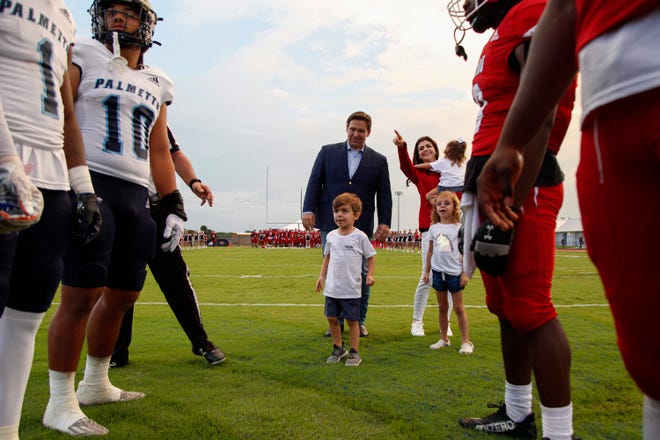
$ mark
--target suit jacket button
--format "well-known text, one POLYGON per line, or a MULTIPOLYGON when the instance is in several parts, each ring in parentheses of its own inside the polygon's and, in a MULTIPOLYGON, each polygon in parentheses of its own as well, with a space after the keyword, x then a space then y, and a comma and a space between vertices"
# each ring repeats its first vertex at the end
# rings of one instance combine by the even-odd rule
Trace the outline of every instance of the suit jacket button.
POLYGON ((352 185, 352 181, 349 181, 348 184, 351 185, 352 185))

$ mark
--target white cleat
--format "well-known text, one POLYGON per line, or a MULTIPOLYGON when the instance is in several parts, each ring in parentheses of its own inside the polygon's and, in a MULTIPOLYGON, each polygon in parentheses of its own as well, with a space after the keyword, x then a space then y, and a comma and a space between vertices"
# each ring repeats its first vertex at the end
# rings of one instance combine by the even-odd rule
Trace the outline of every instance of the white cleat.
POLYGON ((134 391, 124 391, 108 383, 103 388, 95 385, 89 385, 83 381, 81 381, 76 392, 76 395, 81 406, 88 406, 119 402, 127 402, 141 399, 145 397, 145 393, 134 391))
POLYGON ((43 418, 43 423, 46 427, 63 432, 72 436, 103 436, 108 434, 109 430, 103 426, 85 416, 79 409, 70 407, 57 410, 55 406, 50 400, 43 418))

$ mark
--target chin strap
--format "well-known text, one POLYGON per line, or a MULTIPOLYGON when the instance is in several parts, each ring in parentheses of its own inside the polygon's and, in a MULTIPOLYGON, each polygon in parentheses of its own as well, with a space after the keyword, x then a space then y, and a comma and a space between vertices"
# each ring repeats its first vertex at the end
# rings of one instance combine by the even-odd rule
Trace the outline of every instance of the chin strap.
POLYGON ((128 63, 126 59, 121 56, 121 49, 119 41, 119 32, 112 32, 113 50, 113 56, 109 63, 108 68, 110 72, 114 72, 123 73, 128 70, 128 63))
POLYGON ((467 54, 464 48, 461 44, 465 36, 465 30, 462 29, 457 27, 454 31, 454 39, 456 43, 455 49, 455 53, 458 57, 462 57, 466 62, 468 58, 467 54), (461 32, 460 38, 458 38, 457 33, 461 32))

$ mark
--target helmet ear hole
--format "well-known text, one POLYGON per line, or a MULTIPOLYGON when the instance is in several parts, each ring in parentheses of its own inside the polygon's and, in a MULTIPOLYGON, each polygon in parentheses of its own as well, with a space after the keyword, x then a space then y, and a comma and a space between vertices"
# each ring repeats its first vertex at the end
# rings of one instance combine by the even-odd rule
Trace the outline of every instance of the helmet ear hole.
POLYGON ((160 43, 153 41, 154 30, 157 22, 163 20, 156 15, 148 0, 94 0, 88 11, 91 16, 91 27, 93 37, 99 41, 105 43, 112 43, 111 32, 108 30, 105 18, 106 11, 114 5, 121 4, 126 5, 134 10, 139 22, 139 26, 136 32, 130 34, 125 32, 118 32, 119 36, 119 42, 121 46, 139 46, 145 50, 149 48, 154 44, 160 45, 160 43))

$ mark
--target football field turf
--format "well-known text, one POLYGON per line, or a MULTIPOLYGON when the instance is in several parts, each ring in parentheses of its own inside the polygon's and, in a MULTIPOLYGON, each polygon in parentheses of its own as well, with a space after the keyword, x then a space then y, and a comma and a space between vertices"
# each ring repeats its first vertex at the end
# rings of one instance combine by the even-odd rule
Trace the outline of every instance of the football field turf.
MULTIPOLYGON (((342 364, 326 365, 325 360, 332 350, 331 340, 321 337, 328 325, 323 315, 323 296, 313 290, 322 263, 319 249, 260 249, 232 247, 184 251, 209 337, 228 355, 224 364, 210 368, 202 358, 192 355, 189 343, 150 274, 136 308, 129 366, 110 371, 111 382, 122 389, 144 391, 148 396, 141 401, 84 408, 85 414, 110 429, 110 439, 316 439, 343 438, 380 439, 489 439, 493 436, 463 429, 456 423, 460 417, 485 415, 493 411, 485 405, 502 401, 504 382, 497 321, 485 308, 483 287, 478 272, 466 288, 464 296, 475 354, 459 355, 460 339, 456 322, 452 316, 452 347, 433 351, 427 347, 439 339, 437 302, 432 291, 425 317, 426 337, 412 337, 410 331, 413 297, 421 269, 420 254, 378 250, 367 324, 370 336, 361 340, 362 365, 348 369, 342 364)), ((572 348, 572 383, 575 432, 584 439, 640 439, 642 396, 626 373, 617 348, 611 315, 598 276, 585 251, 562 251, 557 254, 553 297, 572 348)), ((40 425, 48 397, 46 332, 57 303, 47 314, 37 336, 34 364, 25 400, 20 434, 22 440, 70 438, 40 425)), ((84 352, 75 383, 82 379, 84 352)), ((536 390, 533 409, 540 415, 536 390)), ((540 439, 541 424, 537 416, 540 439)))

